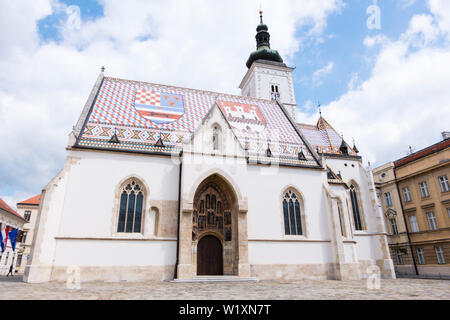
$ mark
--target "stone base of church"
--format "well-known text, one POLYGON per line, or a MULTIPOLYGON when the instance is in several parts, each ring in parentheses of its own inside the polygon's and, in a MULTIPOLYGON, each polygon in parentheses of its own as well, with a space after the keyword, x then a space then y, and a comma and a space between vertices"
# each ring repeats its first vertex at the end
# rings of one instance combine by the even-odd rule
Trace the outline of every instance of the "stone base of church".
POLYGON ((47 282, 50 280, 52 272, 53 267, 51 266, 36 266, 32 265, 30 266, 26 266, 24 272, 23 281, 29 283, 42 283, 47 282))
POLYGON ((113 266, 109 267, 85 266, 79 268, 71 266, 38 267, 35 269, 31 268, 29 276, 24 277, 24 282, 35 283, 39 283, 51 281, 62 282, 67 282, 70 277, 71 282, 76 282, 79 274, 79 282, 93 282, 97 281, 114 282, 127 281, 131 282, 148 281, 167 281, 173 279, 175 265, 168 265, 166 266, 113 266))
MULTIPOLYGON (((251 265, 251 277, 256 277, 261 280, 337 280, 350 281, 359 280, 366 278, 370 275, 370 271, 369 267, 374 266, 373 261, 361 261, 358 263, 345 263, 340 265, 339 268, 334 264, 265 264, 251 265)), ((392 262, 389 258, 388 260, 380 260, 376 261, 376 266, 380 268, 380 278, 395 279, 395 274, 392 262)))
MULTIPOLYGON (((395 274, 392 260, 388 259, 386 260, 377 260, 376 265, 370 260, 359 261, 359 263, 345 263, 338 266, 332 263, 322 264, 240 264, 238 277, 247 278, 257 278, 260 280, 283 280, 287 281, 302 280, 340 280, 347 281, 360 280, 369 277, 375 265, 379 268, 381 278, 391 279, 395 279, 395 274)), ((77 268, 73 266, 49 266, 27 267, 25 272, 24 281, 31 283, 39 283, 51 281, 66 282, 69 278, 76 282, 79 274, 79 282, 88 282, 101 281, 114 282, 127 281, 131 282, 148 281, 167 281, 174 278, 174 265, 167 266, 114 266, 108 267, 86 266, 77 268)), ((192 279, 196 276, 194 270, 194 266, 189 264, 183 265, 178 265, 178 275, 177 279, 184 280, 192 279)))
POLYGON ((256 277, 261 280, 320 280, 333 279, 333 264, 262 264, 258 264, 256 265, 250 265, 252 277, 256 277))
POLYGON ((336 267, 335 272, 334 279, 338 280, 351 281, 361 280, 363 278, 359 263, 344 263, 337 266, 336 267))
POLYGON ((376 260, 374 265, 374 261, 368 260, 363 260, 359 261, 359 266, 360 274, 361 272, 363 278, 367 278, 369 276, 373 274, 373 270, 371 269, 375 264, 379 269, 380 277, 386 279, 396 279, 396 277, 394 265, 392 259, 384 259, 380 260, 376 260))

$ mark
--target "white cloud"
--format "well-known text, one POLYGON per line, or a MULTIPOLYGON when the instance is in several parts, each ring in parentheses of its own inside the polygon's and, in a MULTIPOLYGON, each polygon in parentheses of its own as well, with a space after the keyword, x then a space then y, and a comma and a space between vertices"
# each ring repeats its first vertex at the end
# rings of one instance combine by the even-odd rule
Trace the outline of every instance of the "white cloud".
MULTIPOLYGON (((125 6, 123 0, 102 0, 105 15, 95 20, 84 21, 77 7, 69 7, 55 0, 31 0, 18 2, 14 0, 1 0, 0 5, 0 102, 0 135, 2 142, 0 157, 0 193, 12 193, 18 202, 23 192, 29 196, 39 193, 42 187, 62 168, 68 134, 77 120, 102 65, 106 65, 106 74, 118 77, 236 93, 238 85, 246 70, 245 63, 248 56, 255 48, 255 29, 258 22, 259 1, 214 1, 204 0, 182 1, 151 1, 127 0, 125 6), (36 23, 53 12, 61 18, 60 31, 61 41, 42 42, 38 34, 36 23)), ((298 50, 302 40, 320 38, 330 14, 337 12, 344 6, 342 0, 286 0, 264 3, 264 19, 270 29, 272 47, 277 49, 288 62, 298 50), (295 33, 299 27, 308 27, 308 39, 298 38, 295 33)))
MULTIPOLYGON (((339 132, 343 131, 346 137, 355 137, 357 146, 366 160, 380 164, 405 156, 409 145, 418 150, 441 140, 441 132, 450 128, 450 46, 445 42, 435 43, 438 34, 448 35, 449 29, 446 29, 446 22, 450 13, 447 1, 436 1, 430 0, 432 11, 437 15, 418 15, 413 17, 407 30, 394 42, 380 36, 376 41, 381 47, 370 77, 356 87, 350 86, 349 91, 322 109, 324 116, 339 132)), ((310 116, 300 113, 303 122, 313 123, 317 118, 317 114, 310 116)), ((366 38, 365 45, 373 45, 372 40, 366 38)))
POLYGON ((428 2, 431 11, 435 16, 438 22, 440 29, 446 32, 447 32, 447 36, 450 36, 450 1, 446 0, 429 0, 428 2))
POLYGON ((313 85, 314 87, 318 87, 322 85, 323 83, 324 77, 330 73, 331 73, 334 67, 334 62, 330 62, 322 68, 317 70, 313 73, 312 78, 313 85))

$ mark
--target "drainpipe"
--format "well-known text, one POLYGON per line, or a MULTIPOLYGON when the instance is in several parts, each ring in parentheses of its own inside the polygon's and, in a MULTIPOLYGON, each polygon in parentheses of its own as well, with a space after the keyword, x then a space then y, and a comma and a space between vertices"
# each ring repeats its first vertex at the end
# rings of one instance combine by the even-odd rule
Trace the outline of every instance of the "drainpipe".
POLYGON ((174 279, 177 279, 178 275, 179 254, 180 231, 180 218, 181 212, 180 214, 181 205, 180 200, 181 202, 181 188, 182 168, 182 162, 181 158, 182 158, 183 151, 181 151, 179 157, 180 157, 179 174, 178 196, 178 204, 177 231, 177 243, 176 256, 176 260, 174 274, 174 279))
POLYGON ((400 191, 400 189, 398 184, 395 166, 393 170, 394 174, 395 184, 396 186, 400 201, 401 208, 404 222, 406 230, 408 242, 412 256, 412 258, 416 275, 417 277, 419 274, 415 258, 412 244, 409 231, 404 208, 400 191))

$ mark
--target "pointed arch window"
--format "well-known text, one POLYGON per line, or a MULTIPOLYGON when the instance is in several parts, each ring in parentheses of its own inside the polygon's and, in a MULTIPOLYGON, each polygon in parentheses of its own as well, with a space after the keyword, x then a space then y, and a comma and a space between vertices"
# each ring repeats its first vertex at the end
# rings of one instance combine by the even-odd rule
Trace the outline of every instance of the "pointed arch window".
POLYGON ((300 202, 301 200, 297 193, 290 189, 285 193, 282 203, 284 223, 285 235, 303 235, 301 213, 301 209, 300 202))
POLYGON ((352 185, 350 187, 350 195, 352 206, 353 216, 354 220, 355 230, 359 231, 363 230, 362 220, 361 219, 361 215, 356 186, 352 185))
POLYGON ((124 185, 121 189, 118 223, 117 232, 122 233, 140 233, 141 229, 143 213, 144 199, 144 193, 142 189, 140 184, 135 180, 130 180, 124 184, 124 185))
POLYGON ((271 96, 272 100, 279 100, 280 98, 279 86, 276 84, 271 84, 271 96))
POLYGON ((214 126, 213 131, 213 150, 218 151, 219 149, 219 131, 217 126, 214 126))

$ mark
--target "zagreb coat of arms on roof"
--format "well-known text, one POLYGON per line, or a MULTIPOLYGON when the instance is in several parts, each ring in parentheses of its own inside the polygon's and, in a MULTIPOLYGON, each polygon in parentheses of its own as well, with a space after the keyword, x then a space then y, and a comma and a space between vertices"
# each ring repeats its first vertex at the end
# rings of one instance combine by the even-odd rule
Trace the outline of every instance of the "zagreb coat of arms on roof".
POLYGON ((218 104, 226 116, 231 125, 237 129, 243 132, 254 133, 260 133, 264 131, 267 124, 265 119, 258 107, 259 106, 247 104, 229 101, 218 101, 218 104))

